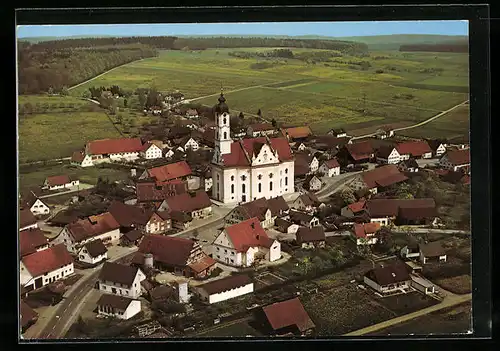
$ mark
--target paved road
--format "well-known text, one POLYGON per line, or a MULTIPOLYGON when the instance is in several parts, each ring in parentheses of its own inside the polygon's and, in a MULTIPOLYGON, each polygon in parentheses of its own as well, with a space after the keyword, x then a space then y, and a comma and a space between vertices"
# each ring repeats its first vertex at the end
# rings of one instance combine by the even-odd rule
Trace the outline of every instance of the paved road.
POLYGON ((346 184, 355 178, 355 176, 363 172, 361 171, 355 172, 345 173, 335 177, 334 176, 332 180, 327 186, 316 193, 316 196, 321 200, 325 199, 334 193, 338 191, 343 188, 346 184))
POLYGON ((436 305, 408 314, 385 321, 374 325, 351 332, 343 335, 346 336, 358 336, 367 334, 398 324, 420 317, 439 310, 457 305, 467 301, 471 300, 473 294, 467 294, 463 295, 452 295, 446 296, 442 302, 436 305))
POLYGON ((90 184, 86 184, 82 183, 75 189, 65 191, 61 192, 56 192, 51 194, 40 196, 41 199, 48 198, 61 195, 68 194, 84 190, 90 189, 95 187, 95 186, 90 184))
MULTIPOLYGON (((428 233, 449 234, 471 234, 471 231, 464 230, 446 229, 421 228, 411 228, 411 232, 417 234, 428 233)), ((403 234, 408 232, 397 228, 390 230, 394 233, 403 234)))
MULTIPOLYGON (((405 127, 398 128, 394 129, 394 132, 410 129, 422 126, 448 113, 457 108, 466 104, 469 100, 468 100, 454 106, 447 110, 443 111, 436 115, 416 124, 405 127)), ((353 140, 365 138, 373 136, 377 134, 377 132, 373 132, 375 133, 367 134, 365 135, 352 137, 351 140, 353 140)))

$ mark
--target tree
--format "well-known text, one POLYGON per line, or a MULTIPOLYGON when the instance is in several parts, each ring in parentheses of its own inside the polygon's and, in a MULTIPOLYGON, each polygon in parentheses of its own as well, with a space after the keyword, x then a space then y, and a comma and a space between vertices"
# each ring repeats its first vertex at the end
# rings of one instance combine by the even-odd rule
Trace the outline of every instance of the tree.
POLYGON ((120 114, 118 114, 116 118, 117 124, 122 124, 123 122, 123 116, 120 114))
POLYGON ((24 104, 24 112, 27 114, 32 114, 33 112, 33 107, 31 103, 28 102, 24 104))
POLYGON ((90 91, 86 90, 82 93, 82 97, 86 99, 88 99, 92 98, 92 93, 91 95, 90 91))
POLYGON ((242 123, 244 119, 244 115, 243 112, 240 112, 238 116, 238 118, 239 118, 242 123))
POLYGON ((276 128, 277 126, 277 121, 273 118, 271 122, 273 127, 276 128))
POLYGON ((147 98, 145 94, 139 94, 138 96, 139 100, 139 104, 141 109, 144 109, 146 104, 147 98))
POLYGON ((49 87, 48 91, 48 95, 53 95, 54 92, 52 87, 49 87))
POLYGON ((69 95, 69 91, 67 87, 65 86, 64 85, 61 89, 61 90, 60 94, 64 96, 65 96, 69 95))
POLYGON ((304 275, 308 275, 313 267, 313 264, 310 258, 311 257, 305 257, 300 261, 299 265, 304 275))
POLYGON ((387 251, 391 249, 393 245, 393 238, 390 229, 386 228, 387 227, 383 227, 374 235, 377 240, 376 244, 375 244, 378 249, 382 251, 387 251))
POLYGON ((342 190, 341 195, 341 196, 345 203, 346 204, 348 205, 353 203, 357 201, 356 200, 353 190, 349 187, 346 187, 342 190))
POLYGON ((128 105, 128 100, 126 98, 123 100, 123 104, 126 109, 128 105))
POLYGON ((258 116, 261 117, 262 117, 262 113, 260 108, 257 113, 258 116))

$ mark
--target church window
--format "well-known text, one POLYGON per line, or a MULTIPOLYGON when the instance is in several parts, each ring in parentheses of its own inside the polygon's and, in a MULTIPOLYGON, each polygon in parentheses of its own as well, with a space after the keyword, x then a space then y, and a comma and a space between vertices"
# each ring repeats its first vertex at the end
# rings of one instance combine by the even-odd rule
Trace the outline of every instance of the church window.
POLYGON ((269 176, 270 179, 273 178, 273 173, 270 173, 269 176))
POLYGON ((257 178, 259 179, 257 180, 261 180, 262 178, 262 174, 259 174, 257 178))
POLYGON ((234 191, 234 184, 231 184, 231 192, 233 195, 234 191))
POLYGON ((288 174, 288 169, 286 167, 285 172, 285 174, 288 174))
POLYGON ((224 132, 224 139, 227 139, 227 132, 224 132))
POLYGON ((224 126, 225 125, 227 121, 227 120, 224 116, 223 121, 224 126))
POLYGON ((272 191, 273 189, 273 184, 272 180, 269 184, 269 190, 272 191))
POLYGON ((282 186, 282 179, 280 179, 280 189, 282 186))
POLYGON ((235 175, 231 176, 231 181, 234 181, 234 176, 235 175))
POLYGON ((258 185, 258 192, 261 192, 262 190, 262 185, 260 182, 258 185))
POLYGON ((244 182, 246 179, 246 175, 242 175, 241 178, 244 182))
POLYGON ((246 185, 244 184, 242 184, 242 193, 245 193, 246 189, 246 185))
POLYGON ((285 177, 285 186, 289 185, 288 184, 288 177, 285 177))

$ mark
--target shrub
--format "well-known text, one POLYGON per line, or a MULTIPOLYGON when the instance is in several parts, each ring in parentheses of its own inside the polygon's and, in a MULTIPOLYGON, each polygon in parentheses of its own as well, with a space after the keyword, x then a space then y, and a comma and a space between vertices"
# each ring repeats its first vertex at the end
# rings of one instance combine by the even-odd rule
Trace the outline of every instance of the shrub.
POLYGON ((384 73, 384 70, 380 69, 377 69, 375 72, 375 73, 380 74, 384 73))

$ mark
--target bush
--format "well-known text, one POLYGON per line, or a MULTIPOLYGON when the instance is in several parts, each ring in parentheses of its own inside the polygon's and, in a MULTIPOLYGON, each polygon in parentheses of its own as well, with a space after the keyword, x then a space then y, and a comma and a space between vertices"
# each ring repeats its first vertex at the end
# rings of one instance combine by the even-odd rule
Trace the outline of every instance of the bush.
POLYGON ((380 74, 384 73, 384 70, 380 69, 377 69, 375 72, 375 73, 380 74))
POLYGON ((213 278, 218 276, 224 271, 221 268, 217 267, 210 273, 209 278, 213 278))

